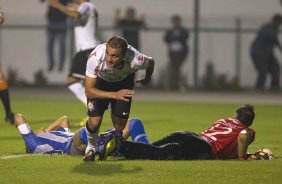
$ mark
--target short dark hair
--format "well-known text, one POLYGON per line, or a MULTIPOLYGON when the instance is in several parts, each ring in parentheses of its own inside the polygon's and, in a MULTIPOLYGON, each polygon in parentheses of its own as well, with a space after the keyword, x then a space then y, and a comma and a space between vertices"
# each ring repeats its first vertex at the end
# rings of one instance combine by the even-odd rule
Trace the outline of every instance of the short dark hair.
POLYGON ((118 36, 114 36, 112 37, 108 40, 107 45, 111 47, 112 48, 117 48, 115 49, 121 48, 124 55, 127 49, 128 45, 128 44, 125 38, 118 36))
POLYGON ((254 108, 252 105, 248 104, 247 104, 245 105, 244 105, 236 110, 236 119, 240 121, 240 122, 244 124, 248 127, 251 126, 255 117, 254 108))

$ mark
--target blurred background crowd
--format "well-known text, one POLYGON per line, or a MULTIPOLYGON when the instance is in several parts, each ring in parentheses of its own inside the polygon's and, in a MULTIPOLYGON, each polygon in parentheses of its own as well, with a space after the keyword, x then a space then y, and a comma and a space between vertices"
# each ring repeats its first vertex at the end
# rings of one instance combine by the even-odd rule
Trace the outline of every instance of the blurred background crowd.
MULTIPOLYGON (((144 53, 154 57, 156 64, 150 88, 184 91, 188 89, 233 90, 249 89, 266 90, 280 90, 280 65, 282 57, 279 42, 279 28, 281 21, 280 13, 282 9, 280 0, 174 0, 140 0, 90 0, 96 5, 99 13, 98 37, 101 42, 106 42, 111 35, 123 35, 129 43, 144 53), (270 57, 267 52, 262 56, 254 54, 254 49, 260 53, 264 52, 261 44, 265 40, 270 43, 265 50, 269 50, 270 57), (271 24, 269 29, 261 30, 266 24, 271 24), (257 64, 260 62, 268 62, 269 64, 257 64), (272 25, 274 17, 276 22, 272 25), (262 37, 261 41, 257 41, 262 37)), ((0 6, 5 15, 5 22, 0 29, 0 60, 2 69, 10 86, 50 86, 65 85, 71 61, 74 54, 73 24, 72 20, 61 14, 56 13, 48 5, 47 0, 0 0, 0 6)), ((68 3, 68 0, 59 0, 63 3, 68 3)))

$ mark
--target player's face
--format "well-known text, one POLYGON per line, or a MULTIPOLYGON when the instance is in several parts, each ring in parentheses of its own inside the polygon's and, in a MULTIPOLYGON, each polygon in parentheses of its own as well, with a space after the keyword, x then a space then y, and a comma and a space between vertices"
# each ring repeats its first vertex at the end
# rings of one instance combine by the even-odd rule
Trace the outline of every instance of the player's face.
POLYGON ((106 64, 108 68, 113 68, 113 67, 121 62, 122 62, 122 61, 124 57, 124 55, 121 48, 113 48, 109 46, 107 46, 106 49, 106 54, 105 58, 106 60, 106 64))

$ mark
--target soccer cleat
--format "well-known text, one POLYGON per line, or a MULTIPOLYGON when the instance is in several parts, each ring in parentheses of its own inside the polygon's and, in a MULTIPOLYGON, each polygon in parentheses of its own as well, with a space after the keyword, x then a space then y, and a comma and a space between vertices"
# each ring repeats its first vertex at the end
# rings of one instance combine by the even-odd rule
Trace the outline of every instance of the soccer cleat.
POLYGON ((106 145, 104 149, 100 151, 99 156, 99 160, 106 160, 107 156, 115 150, 116 146, 116 137, 112 136, 112 137, 106 145))
POLYGON ((9 123, 14 124, 15 118, 14 113, 10 112, 12 113, 8 113, 10 114, 6 115, 5 120, 7 122, 11 122, 9 123))
POLYGON ((95 151, 93 149, 89 149, 87 152, 86 154, 85 152, 85 155, 83 159, 83 161, 88 162, 94 162, 95 160, 95 151))

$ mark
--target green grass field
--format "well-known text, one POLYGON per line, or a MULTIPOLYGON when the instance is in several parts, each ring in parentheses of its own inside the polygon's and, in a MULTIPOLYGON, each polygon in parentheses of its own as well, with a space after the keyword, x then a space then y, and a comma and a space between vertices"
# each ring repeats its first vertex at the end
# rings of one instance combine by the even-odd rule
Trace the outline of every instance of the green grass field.
MULTIPOLYGON (((249 147, 249 151, 252 152, 264 147, 271 149, 278 158, 272 161, 240 161, 236 160, 222 161, 218 160, 202 161, 153 161, 141 160, 137 161, 120 159, 116 160, 110 158, 106 161, 98 161, 94 163, 83 163, 82 157, 76 156, 54 155, 31 155, 13 158, 7 158, 6 156, 16 155, 25 153, 23 140, 17 129, 9 124, 3 122, 4 117, 3 108, 0 113, 0 184, 23 183, 106 183, 181 183, 203 183, 207 184, 232 183, 248 183, 263 184, 268 183, 277 184, 282 182, 282 160, 279 158, 282 154, 282 138, 281 134, 282 126, 282 105, 255 105, 256 119, 252 127, 256 130, 256 141, 249 147)), ((207 128, 210 124, 218 119, 225 117, 232 116, 234 111, 240 104, 211 104, 197 103, 149 102, 135 101, 132 106, 131 117, 138 117, 142 119, 151 142, 174 131, 181 130, 190 130, 198 132, 207 128)), ((80 127, 74 124, 85 117, 85 107, 75 99, 66 99, 62 100, 54 99, 43 99, 21 98, 17 97, 12 100, 12 105, 15 112, 23 114, 27 119, 33 130, 44 127, 57 118, 63 115, 67 115, 71 121, 72 129, 74 131, 80 127)), ((104 121, 102 126, 102 130, 111 126, 108 112, 106 112, 104 121)))

